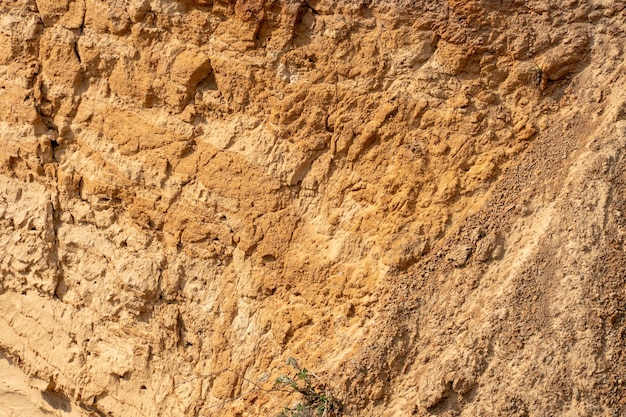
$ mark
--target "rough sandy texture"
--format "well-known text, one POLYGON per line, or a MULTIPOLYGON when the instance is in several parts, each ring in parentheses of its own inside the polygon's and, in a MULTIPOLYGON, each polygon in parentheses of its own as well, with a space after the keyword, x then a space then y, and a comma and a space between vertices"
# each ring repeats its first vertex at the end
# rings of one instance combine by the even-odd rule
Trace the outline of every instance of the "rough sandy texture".
POLYGON ((298 398, 264 390, 289 369, 284 360, 293 356, 343 402, 346 416, 494 416, 609 416, 626 414, 626 285, 626 154, 625 1, 446 1, 124 0, 0 1, 0 347, 27 376, 44 382, 16 394, 42 404, 33 389, 62 401, 61 410, 101 416, 271 416, 298 398))
POLYGON ((79 417, 85 415, 80 409, 73 408, 71 399, 56 392, 54 384, 35 378, 30 378, 26 375, 13 363, 3 355, 0 355, 0 417, 46 417, 50 416, 67 417, 79 417))

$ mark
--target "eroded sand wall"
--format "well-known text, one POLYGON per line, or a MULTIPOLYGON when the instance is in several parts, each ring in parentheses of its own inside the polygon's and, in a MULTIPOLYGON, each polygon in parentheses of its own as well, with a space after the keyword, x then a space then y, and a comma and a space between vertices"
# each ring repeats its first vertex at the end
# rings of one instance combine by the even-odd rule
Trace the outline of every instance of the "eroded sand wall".
POLYGON ((625 118, 624 1, 356 1, 22 1, 0 3, 0 346, 33 381, 48 381, 42 393, 70 399, 73 411, 116 416, 273 415, 296 398, 260 391, 289 369, 284 360, 293 356, 343 401, 347 415, 612 415, 624 412, 624 163, 625 118))

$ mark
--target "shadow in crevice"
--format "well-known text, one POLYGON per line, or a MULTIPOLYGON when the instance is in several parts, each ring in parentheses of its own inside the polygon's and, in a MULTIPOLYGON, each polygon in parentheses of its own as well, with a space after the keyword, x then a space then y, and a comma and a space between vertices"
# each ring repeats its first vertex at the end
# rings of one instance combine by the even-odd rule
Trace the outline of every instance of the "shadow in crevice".
POLYGON ((46 401, 52 408, 66 412, 72 412, 71 402, 70 398, 63 394, 48 389, 45 391, 41 392, 42 399, 46 401))

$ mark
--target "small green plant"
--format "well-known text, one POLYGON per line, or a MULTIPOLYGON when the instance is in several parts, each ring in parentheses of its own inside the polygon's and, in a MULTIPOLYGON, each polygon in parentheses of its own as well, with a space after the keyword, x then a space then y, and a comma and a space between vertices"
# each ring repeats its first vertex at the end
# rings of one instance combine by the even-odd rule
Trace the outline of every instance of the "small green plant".
POLYGON ((293 367, 296 371, 293 376, 282 375, 277 378, 274 384, 274 388, 279 389, 287 389, 293 393, 300 393, 304 399, 293 408, 285 407, 277 417, 311 417, 315 416, 324 417, 335 417, 341 415, 341 406, 339 401, 324 387, 318 384, 313 384, 312 377, 319 380, 317 376, 303 367, 301 368, 295 359, 290 357, 287 361, 287 364, 293 367))
POLYGON ((547 88, 548 84, 548 78, 546 74, 542 68, 536 63, 534 63, 535 67, 531 70, 533 73, 533 81, 535 85, 539 87, 541 91, 543 91, 547 88))

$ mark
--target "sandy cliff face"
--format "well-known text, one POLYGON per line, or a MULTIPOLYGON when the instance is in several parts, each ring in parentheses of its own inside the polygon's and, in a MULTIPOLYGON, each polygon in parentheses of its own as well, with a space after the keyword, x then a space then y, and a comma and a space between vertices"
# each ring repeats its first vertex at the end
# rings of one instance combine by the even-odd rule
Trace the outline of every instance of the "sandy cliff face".
POLYGON ((0 348, 33 382, 22 399, 40 390, 33 407, 58 413, 121 416, 274 415, 297 398, 268 390, 278 375, 290 372, 284 361, 293 356, 343 403, 345 415, 496 415, 620 415, 625 413, 626 198, 626 64, 624 52, 625 1, 312 1, 18 0, 0 2, 0 348))

